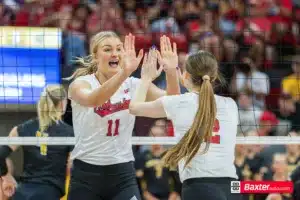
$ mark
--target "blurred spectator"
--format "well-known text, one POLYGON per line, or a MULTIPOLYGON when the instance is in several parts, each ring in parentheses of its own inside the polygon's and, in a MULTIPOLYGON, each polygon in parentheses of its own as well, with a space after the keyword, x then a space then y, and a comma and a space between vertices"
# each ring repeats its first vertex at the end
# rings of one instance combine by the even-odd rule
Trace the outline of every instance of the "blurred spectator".
POLYGON ((249 165, 250 160, 249 159, 247 156, 248 150, 247 146, 243 145, 236 145, 235 152, 235 165, 237 169, 237 173, 239 178, 239 180, 246 180, 244 181, 251 180, 252 178, 252 172, 249 165))
POLYGON ((96 4, 96 8, 88 19, 87 22, 87 36, 89 37, 100 31, 113 30, 118 33, 118 34, 123 35, 127 32, 124 26, 124 22, 122 17, 121 16, 121 11, 120 7, 116 1, 117 0, 98 0, 96 4))
POLYGON ((293 194, 294 200, 300 200, 300 165, 298 165, 298 166, 293 172, 290 177, 291 180, 294 184, 294 189, 293 194))
POLYGON ((53 18, 51 23, 55 23, 63 31, 62 38, 62 61, 61 59, 62 66, 62 77, 66 78, 70 76, 76 68, 76 64, 74 61, 76 57, 83 57, 87 55, 86 42, 86 38, 81 31, 86 28, 79 27, 86 23, 85 18, 89 15, 89 10, 86 6, 79 4, 74 9, 69 5, 66 4, 60 7, 58 11, 56 16, 59 16, 53 18))
POLYGON ((269 194, 266 199, 267 200, 283 200, 282 196, 280 194, 274 193, 276 194, 273 193, 271 194, 269 194))
POLYGON ((292 70, 293 68, 293 74, 292 74, 288 76, 283 79, 282 84, 283 93, 286 95, 290 95, 294 101, 298 102, 299 100, 300 102, 300 56, 298 56, 293 59, 292 70))
POLYGON ((289 175, 295 170, 297 166, 300 166, 300 145, 294 144, 288 144, 290 145, 286 145, 286 152, 287 156, 288 168, 289 175))
POLYGON ((160 18, 155 20, 151 25, 151 32, 154 33, 171 33, 176 34, 180 33, 180 30, 178 25, 174 18, 168 15, 168 11, 166 10, 162 10, 160 14, 160 18))
POLYGON ((0 26, 6 26, 11 24, 13 19, 14 19, 14 14, 12 10, 5 4, 3 0, 0 0, 0 26))
POLYGON ((158 119, 157 121, 156 119, 149 131, 149 136, 158 137, 162 137, 167 135, 167 123, 165 119, 158 119))
POLYGON ((241 132, 245 135, 247 132, 257 130, 259 124, 259 120, 262 114, 262 110, 254 105, 253 106, 252 99, 249 95, 241 93, 240 93, 238 97, 239 117, 240 122, 238 123, 240 124, 239 128, 241 132))
POLYGON ((244 92, 251 94, 253 101, 253 105, 261 109, 265 109, 265 98, 269 93, 269 86, 270 88, 269 77, 265 73, 258 71, 252 59, 248 57, 245 57, 241 59, 241 64, 239 64, 238 69, 232 81, 231 86, 231 90, 233 93, 237 93, 244 92))
MULTIPOLYGON (((273 158, 272 171, 273 174, 272 179, 274 181, 287 181, 289 178, 288 169, 288 165, 287 156, 284 154, 275 154, 273 158)), ((286 193, 282 194, 281 195, 284 200, 289 200, 291 199, 291 195, 289 194, 284 194, 286 193)))
POLYGON ((300 132, 300 125, 299 127, 300 122, 300 77, 300 57, 296 56, 293 60, 292 68, 294 73, 286 77, 282 80, 282 91, 283 95, 282 96, 279 100, 279 106, 281 114, 284 116, 288 117, 291 122, 292 127, 291 128, 292 131, 300 132))
MULTIPOLYGON (((161 158, 163 153, 166 149, 163 145, 155 144, 156 145, 151 145, 150 149, 140 153, 136 159, 136 173, 139 181, 141 185, 142 193, 145 200, 176 200, 179 196, 180 192, 179 179, 178 175, 176 171, 171 171, 167 168, 164 167, 161 158)), ((167 135, 166 128, 166 120, 157 120, 150 130, 149 135, 156 137, 162 137, 167 135)))
POLYGON ((193 22, 189 24, 189 34, 192 41, 192 42, 189 48, 189 52, 193 53, 198 51, 201 50, 205 50, 210 52, 220 61, 222 57, 222 51, 220 37, 215 33, 214 28, 213 11, 209 10, 204 10, 204 11, 200 13, 199 20, 193 22))
POLYGON ((259 136, 275 136, 276 134, 276 124, 277 126, 279 122, 275 114, 269 111, 264 111, 260 117, 259 120, 259 126, 258 131, 257 131, 259 136))
POLYGON ((272 180, 277 181, 284 181, 288 180, 288 167, 287 156, 284 154, 276 154, 273 156, 272 171, 272 180))

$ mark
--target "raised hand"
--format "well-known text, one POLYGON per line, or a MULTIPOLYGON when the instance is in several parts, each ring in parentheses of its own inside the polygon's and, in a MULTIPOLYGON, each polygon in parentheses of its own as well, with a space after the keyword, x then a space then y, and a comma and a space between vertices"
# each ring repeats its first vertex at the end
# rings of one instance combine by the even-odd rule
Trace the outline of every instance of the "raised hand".
POLYGON ((169 38, 164 35, 160 39, 160 51, 161 52, 157 51, 158 55, 158 61, 161 66, 163 66, 163 69, 166 71, 170 69, 176 69, 178 66, 178 62, 177 47, 176 43, 173 43, 173 49, 169 38))
POLYGON ((129 75, 137 69, 143 57, 143 50, 140 50, 138 56, 136 55, 135 46, 135 36, 132 35, 132 34, 128 34, 130 35, 125 36, 124 48, 121 57, 121 67, 123 68, 127 75, 129 75))
POLYGON ((143 61, 141 74, 141 78, 142 80, 151 81, 155 80, 161 73, 163 69, 162 66, 162 64, 158 70, 157 67, 157 63, 158 55, 155 48, 151 48, 148 54, 145 54, 143 61))

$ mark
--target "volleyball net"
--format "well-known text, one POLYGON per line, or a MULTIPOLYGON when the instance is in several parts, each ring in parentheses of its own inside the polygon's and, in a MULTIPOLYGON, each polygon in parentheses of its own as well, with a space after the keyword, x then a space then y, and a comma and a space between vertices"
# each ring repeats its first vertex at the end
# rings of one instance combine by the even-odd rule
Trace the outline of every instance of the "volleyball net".
MULTIPOLYGON (((43 144, 50 145, 75 145, 76 142, 74 137, 0 137, 0 145, 39 145, 43 144)), ((236 139, 236 143, 246 145, 279 145, 300 144, 300 136, 247 136, 249 137, 238 136, 236 139)), ((150 137, 132 137, 132 145, 152 145, 156 144, 167 145, 175 145, 180 139, 176 137, 154 137, 148 136, 150 137)))

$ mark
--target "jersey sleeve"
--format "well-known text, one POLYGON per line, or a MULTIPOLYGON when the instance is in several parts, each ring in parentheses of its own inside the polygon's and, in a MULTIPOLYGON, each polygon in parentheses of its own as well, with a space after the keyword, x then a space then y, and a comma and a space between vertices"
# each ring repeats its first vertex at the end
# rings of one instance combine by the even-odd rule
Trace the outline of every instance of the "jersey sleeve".
MULTIPOLYGON (((84 81, 90 85, 91 86, 90 76, 86 75, 87 76, 81 76, 77 78, 72 82, 74 83, 80 81, 84 81)), ((68 93, 68 99, 72 100, 69 90, 68 93)))
POLYGON ((180 96, 178 95, 174 95, 172 96, 165 96, 161 97, 162 104, 165 112, 167 116, 167 118, 173 121, 177 119, 178 117, 179 109, 178 111, 180 104, 180 96))

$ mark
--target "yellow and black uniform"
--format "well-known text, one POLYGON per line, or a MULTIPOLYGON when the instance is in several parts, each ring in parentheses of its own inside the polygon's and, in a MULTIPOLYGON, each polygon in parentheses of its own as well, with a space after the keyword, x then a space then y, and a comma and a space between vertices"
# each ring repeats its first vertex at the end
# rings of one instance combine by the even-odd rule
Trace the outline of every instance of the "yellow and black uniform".
POLYGON ((70 180, 70 170, 71 169, 67 170, 66 180, 65 185, 65 195, 61 198, 59 199, 62 200, 67 200, 69 188, 70 180))
MULTIPOLYGON (((43 145, 37 146, 23 146, 24 164, 23 174, 20 177, 19 184, 12 200, 59 200, 65 193, 66 170, 69 153, 72 149, 72 146, 63 146, 53 145, 51 146, 43 145)), ((26 122, 17 127, 17 132, 20 137, 73 137, 74 135, 72 127, 61 121, 54 123, 47 128, 42 134, 39 130, 39 122, 37 118, 26 121, 26 122)))
POLYGON ((292 75, 285 77, 282 82, 282 86, 284 93, 286 93, 292 96, 292 98, 296 101, 300 101, 300 77, 295 74, 292 74, 292 75))
POLYGON ((171 192, 176 192, 180 194, 181 185, 177 171, 171 171, 163 166, 163 163, 160 156, 154 156, 151 151, 146 151, 139 155, 136 160, 136 169, 142 171, 142 177, 140 177, 141 186, 143 191, 147 191, 153 196, 160 200, 167 200, 171 192))

